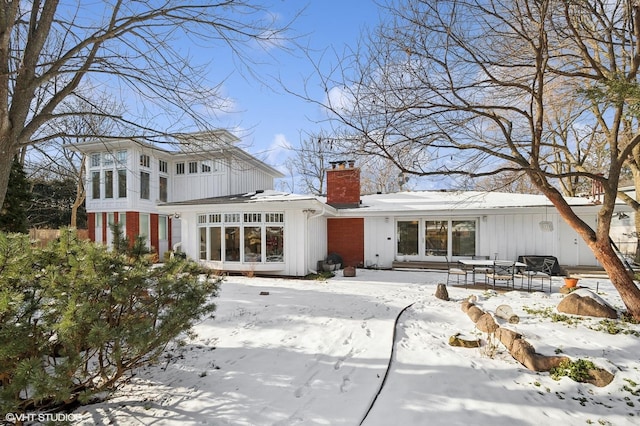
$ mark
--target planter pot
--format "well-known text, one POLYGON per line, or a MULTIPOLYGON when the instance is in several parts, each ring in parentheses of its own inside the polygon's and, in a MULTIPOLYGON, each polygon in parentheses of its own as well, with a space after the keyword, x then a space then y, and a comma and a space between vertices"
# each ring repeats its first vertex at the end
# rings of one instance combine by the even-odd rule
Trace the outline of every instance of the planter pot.
POLYGON ((570 288, 576 287, 579 279, 577 278, 565 277, 567 278, 564 278, 565 283, 565 287, 570 288))
POLYGON ((355 277, 356 275, 356 268, 351 266, 348 266, 344 268, 343 272, 343 276, 346 277, 355 277))

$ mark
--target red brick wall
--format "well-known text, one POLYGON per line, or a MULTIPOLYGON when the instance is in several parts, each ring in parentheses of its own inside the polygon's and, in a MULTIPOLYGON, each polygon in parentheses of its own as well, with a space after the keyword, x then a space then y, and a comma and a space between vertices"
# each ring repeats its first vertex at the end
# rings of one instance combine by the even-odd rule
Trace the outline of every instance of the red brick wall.
POLYGON ((106 244, 107 240, 107 233, 110 232, 108 220, 106 212, 100 213, 98 214, 102 214, 102 240, 103 244, 106 244))
POLYGON ((330 218, 327 223, 328 253, 337 253, 343 258, 343 266, 362 266, 364 263, 364 218, 330 218))
POLYGON ((360 168, 349 167, 342 169, 333 169, 327 170, 327 203, 335 207, 357 207, 360 202, 360 168))
POLYGON ((94 242, 96 241, 95 237, 96 237, 95 233, 96 215, 95 213, 88 213, 87 216, 87 223, 89 239, 94 242))
POLYGON ((139 225, 139 212, 133 211, 126 211, 126 235, 129 239, 131 246, 135 241, 136 237, 140 234, 139 225))
POLYGON ((159 251, 159 238, 158 225, 159 219, 158 214, 150 214, 150 242, 152 251, 158 253, 159 251))

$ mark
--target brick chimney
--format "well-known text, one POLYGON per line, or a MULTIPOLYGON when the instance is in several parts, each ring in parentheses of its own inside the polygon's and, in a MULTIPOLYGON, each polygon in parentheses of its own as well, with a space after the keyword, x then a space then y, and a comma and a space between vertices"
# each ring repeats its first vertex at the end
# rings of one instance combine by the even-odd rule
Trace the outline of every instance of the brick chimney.
POLYGON ((355 167, 355 160, 349 160, 347 161, 335 161, 330 163, 332 167, 327 172, 327 203, 336 208, 352 208, 359 207, 360 203, 360 169, 355 167))

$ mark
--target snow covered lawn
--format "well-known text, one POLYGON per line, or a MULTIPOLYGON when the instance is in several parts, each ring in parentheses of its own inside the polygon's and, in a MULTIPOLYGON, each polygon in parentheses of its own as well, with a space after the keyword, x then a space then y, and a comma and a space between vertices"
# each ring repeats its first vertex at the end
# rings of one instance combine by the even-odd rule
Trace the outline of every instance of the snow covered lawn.
MULTIPOLYGON (((436 284, 446 281, 446 274, 437 272, 358 270, 355 278, 336 277, 325 282, 267 278, 228 277, 222 285, 215 318, 203 320, 194 330, 198 335, 182 346, 173 345, 157 364, 141 370, 105 402, 78 408, 83 424, 154 425, 360 425, 537 425, 544 424, 585 425, 589 424, 640 425, 640 325, 625 324, 626 333, 612 335, 598 330, 600 319, 553 322, 544 309, 556 306, 563 296, 556 291, 563 283, 555 277, 553 294, 517 292, 498 293, 448 286, 450 302, 434 298, 436 284), (479 307, 492 313, 500 304, 509 304, 520 318, 520 323, 503 325, 522 333, 538 352, 549 356, 559 352, 573 359, 586 358, 616 375, 613 382, 603 389, 566 378, 556 381, 547 373, 532 373, 514 360, 498 342, 471 349, 448 346, 448 338, 457 333, 480 337, 488 343, 460 307, 460 301, 475 293, 479 307), (391 355, 395 319, 403 308, 412 304, 399 318, 392 367, 378 397, 391 355)), ((579 284, 599 291, 599 295, 619 310, 624 307, 609 281, 584 279, 579 284)))

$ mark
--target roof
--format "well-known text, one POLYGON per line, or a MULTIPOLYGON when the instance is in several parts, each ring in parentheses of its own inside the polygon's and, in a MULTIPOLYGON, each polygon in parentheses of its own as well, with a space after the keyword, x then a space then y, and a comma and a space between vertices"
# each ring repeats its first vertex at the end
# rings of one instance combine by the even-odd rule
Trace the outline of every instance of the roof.
POLYGON ((304 195, 294 194, 270 190, 258 191, 241 194, 214 197, 176 202, 164 203, 159 206, 181 206, 204 205, 214 205, 231 204, 248 203, 271 202, 309 201, 319 201, 314 195, 304 195))
POLYGON ((259 169, 276 178, 284 177, 283 173, 238 147, 234 145, 239 139, 224 129, 216 131, 174 135, 178 143, 179 150, 169 150, 165 147, 177 146, 175 142, 169 142, 165 145, 153 144, 140 139, 124 138, 108 138, 73 144, 69 144, 69 148, 85 153, 101 152, 107 149, 124 149, 132 147, 140 147, 155 151, 161 155, 175 158, 195 156, 199 157, 209 154, 217 156, 224 155, 231 155, 259 169))
MULTIPOLYGON (((472 210, 505 208, 540 207, 554 207, 545 195, 473 191, 417 191, 413 192, 401 192, 385 194, 362 195, 360 207, 352 209, 343 209, 340 211, 353 211, 390 212, 472 210)), ((594 204, 588 199, 579 197, 570 197, 566 198, 571 206, 589 206, 594 204)))

